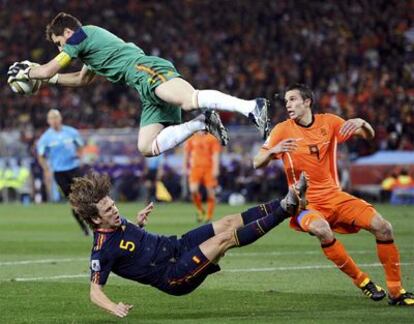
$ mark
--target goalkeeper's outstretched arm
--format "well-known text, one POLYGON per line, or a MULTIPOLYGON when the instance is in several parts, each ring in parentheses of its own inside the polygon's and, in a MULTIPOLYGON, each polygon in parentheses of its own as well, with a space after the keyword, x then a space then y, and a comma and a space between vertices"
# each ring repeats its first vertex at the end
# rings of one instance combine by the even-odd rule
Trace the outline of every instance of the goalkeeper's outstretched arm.
POLYGON ((63 51, 53 59, 47 63, 42 65, 30 67, 27 73, 27 77, 31 79, 36 79, 47 80, 47 82, 54 84, 59 84, 64 86, 73 87, 79 87, 84 86, 89 84, 93 81, 95 74, 91 71, 84 65, 82 69, 78 72, 70 73, 59 74, 58 72, 63 68, 69 65, 71 61, 70 56, 63 51))
POLYGON ((72 73, 56 74, 57 76, 56 84, 69 87, 80 87, 88 85, 93 82, 95 78, 95 74, 91 71, 85 66, 83 66, 82 70, 77 72, 72 73))
POLYGON ((59 74, 60 69, 65 66, 59 61, 58 56, 46 64, 30 68, 28 72, 28 77, 31 79, 39 79, 46 80, 50 83, 55 84, 71 87, 79 87, 84 86, 90 84, 94 80, 95 74, 91 71, 85 66, 78 72, 59 74))

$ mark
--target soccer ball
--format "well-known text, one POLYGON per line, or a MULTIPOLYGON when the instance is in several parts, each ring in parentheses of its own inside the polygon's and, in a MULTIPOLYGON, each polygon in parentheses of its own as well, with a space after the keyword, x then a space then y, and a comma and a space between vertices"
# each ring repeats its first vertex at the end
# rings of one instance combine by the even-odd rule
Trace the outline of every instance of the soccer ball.
POLYGON ((232 193, 229 197, 228 202, 230 206, 237 206, 245 204, 246 201, 244 196, 242 194, 238 193, 232 193))
POLYGON ((13 92, 17 93, 21 95, 32 95, 36 94, 39 90, 42 84, 42 80, 31 80, 27 81, 14 81, 10 83, 9 84, 13 92))
MULTIPOLYGON (((12 91, 21 95, 32 95, 36 94, 39 90, 42 84, 42 80, 30 80, 26 81, 17 81, 9 82, 9 86, 11 87, 12 91)), ((26 60, 21 63, 25 63, 28 64, 32 67, 40 66, 39 65, 39 64, 26 60)))

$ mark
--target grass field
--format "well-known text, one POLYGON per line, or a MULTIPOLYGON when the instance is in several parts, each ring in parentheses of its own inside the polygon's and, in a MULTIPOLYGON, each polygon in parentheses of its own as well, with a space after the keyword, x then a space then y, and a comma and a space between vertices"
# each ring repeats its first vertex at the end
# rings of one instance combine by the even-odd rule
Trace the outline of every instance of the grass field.
MULTIPOLYGON (((92 240, 82 236, 71 216, 67 205, 0 205, 0 323, 114 323, 120 321, 127 323, 302 323, 414 323, 414 308, 398 308, 388 306, 385 300, 377 303, 371 301, 355 288, 349 279, 327 261, 323 255, 315 238, 290 230, 286 222, 252 245, 244 248, 231 250, 221 262, 222 271, 209 277, 197 291, 185 297, 172 297, 151 288, 111 275, 105 292, 115 301, 127 302, 136 305, 127 318, 120 320, 98 309, 89 302, 88 261, 92 240)), ((414 209, 409 207, 394 207, 383 205, 377 209, 393 223, 397 242, 400 248, 403 276, 406 289, 414 290, 414 209)), ((169 234, 181 234, 195 226, 193 207, 188 204, 158 205, 151 217, 147 230, 169 234)), ((370 234, 362 232, 356 235, 339 236, 357 263, 379 284, 384 286, 384 275, 376 255, 375 242, 370 234)), ((121 213, 131 219, 142 204, 119 204, 121 213)), ((223 206, 217 207, 217 215, 223 215, 239 211, 239 207, 223 206)))

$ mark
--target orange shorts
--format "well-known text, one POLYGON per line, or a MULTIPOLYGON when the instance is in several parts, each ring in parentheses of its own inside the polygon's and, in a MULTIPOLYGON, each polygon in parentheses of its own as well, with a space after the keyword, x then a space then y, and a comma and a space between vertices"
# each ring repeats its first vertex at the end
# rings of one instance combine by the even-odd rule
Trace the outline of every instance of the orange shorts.
POLYGON ((372 219, 376 213, 375 207, 363 200, 353 196, 345 192, 339 192, 327 203, 309 204, 306 210, 302 211, 298 216, 291 218, 290 225, 293 228, 300 231, 309 232, 309 225, 315 220, 322 218, 327 220, 334 232, 345 234, 357 233, 361 228, 369 230, 372 219))
POLYGON ((194 168, 190 170, 189 179, 189 181, 190 185, 194 184, 198 184, 198 185, 202 184, 206 187, 209 188, 213 188, 217 186, 217 178, 213 176, 213 173, 211 168, 207 169, 199 168, 194 168))

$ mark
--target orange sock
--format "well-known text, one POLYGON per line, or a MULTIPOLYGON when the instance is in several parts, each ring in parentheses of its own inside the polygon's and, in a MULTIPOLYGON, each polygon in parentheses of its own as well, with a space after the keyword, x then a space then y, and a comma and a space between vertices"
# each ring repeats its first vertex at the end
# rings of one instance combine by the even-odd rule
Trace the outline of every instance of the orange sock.
POLYGON ((393 240, 387 241, 377 241, 377 252, 379 259, 383 265, 388 289, 390 295, 394 297, 398 297, 402 288, 401 282, 400 261, 400 257, 398 249, 393 240))
POLYGON ((198 211, 203 212, 204 212, 202 205, 202 200, 201 196, 199 192, 197 192, 192 194, 192 200, 196 207, 198 211))
POLYGON ((355 285, 359 287, 359 286, 368 276, 360 270, 351 257, 349 256, 344 247, 340 242, 335 239, 331 242, 321 246, 326 257, 330 260, 335 263, 338 268, 352 279, 355 285))
POLYGON ((213 217, 215 206, 215 197, 208 197, 207 200, 207 220, 211 220, 213 217))

